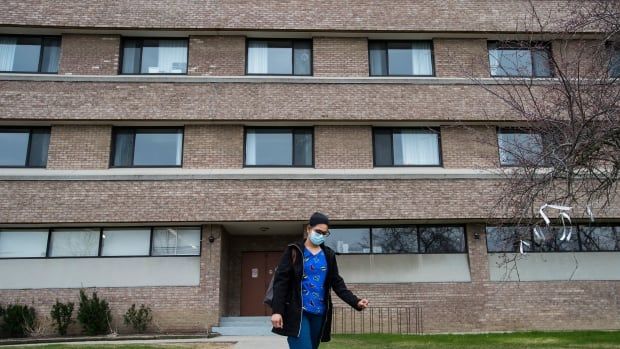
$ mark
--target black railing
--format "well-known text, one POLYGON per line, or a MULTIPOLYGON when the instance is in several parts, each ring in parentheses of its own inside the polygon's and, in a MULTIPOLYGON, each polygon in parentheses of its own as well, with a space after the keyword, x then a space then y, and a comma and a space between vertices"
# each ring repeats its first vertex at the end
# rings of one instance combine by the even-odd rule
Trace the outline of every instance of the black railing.
POLYGON ((409 334, 423 334, 423 326, 422 309, 419 307, 370 307, 363 311, 357 311, 350 307, 334 307, 333 311, 332 326, 332 333, 339 334, 378 333, 409 334))

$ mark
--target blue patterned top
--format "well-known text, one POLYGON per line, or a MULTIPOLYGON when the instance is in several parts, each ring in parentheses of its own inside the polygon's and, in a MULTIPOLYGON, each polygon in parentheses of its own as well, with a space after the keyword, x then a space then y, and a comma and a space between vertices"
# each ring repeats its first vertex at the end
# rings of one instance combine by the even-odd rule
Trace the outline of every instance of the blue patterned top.
POLYGON ((325 283, 327 272, 327 264, 326 257, 322 249, 315 256, 306 248, 304 248, 304 273, 302 279, 302 298, 303 310, 315 314, 323 314, 326 308, 325 299, 325 283))

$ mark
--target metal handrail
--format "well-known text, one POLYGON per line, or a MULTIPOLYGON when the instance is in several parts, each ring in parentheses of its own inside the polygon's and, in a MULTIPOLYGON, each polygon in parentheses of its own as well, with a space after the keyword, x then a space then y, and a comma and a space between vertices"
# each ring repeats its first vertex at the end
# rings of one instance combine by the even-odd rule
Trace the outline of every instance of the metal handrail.
POLYGON ((332 321, 332 333, 337 334, 387 333, 398 334, 423 334, 423 320, 421 307, 370 307, 363 311, 357 311, 350 307, 334 307, 332 321))

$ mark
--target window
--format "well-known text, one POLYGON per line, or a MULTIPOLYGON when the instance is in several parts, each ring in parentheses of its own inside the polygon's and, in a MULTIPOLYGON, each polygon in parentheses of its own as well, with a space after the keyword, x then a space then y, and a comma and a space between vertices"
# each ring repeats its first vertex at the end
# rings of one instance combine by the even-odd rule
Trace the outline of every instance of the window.
POLYGON ((312 75, 312 44, 311 40, 290 39, 272 39, 268 40, 248 39, 247 44, 246 74, 252 74, 275 75, 312 75))
POLYGON ((187 74, 188 47, 188 40, 183 38, 177 39, 162 39, 140 38, 127 38, 123 40, 122 49, 122 57, 121 74, 187 74))
POLYGON ((552 77, 552 71, 550 61, 551 56, 549 43, 511 42, 489 42, 488 46, 489 52, 489 59, 491 72, 491 76, 506 77, 510 76, 525 77, 552 77))
POLYGON ((432 41, 377 41, 373 40, 369 42, 369 50, 370 76, 433 76, 432 45, 432 41))
POLYGON ((528 252, 531 251, 532 243, 532 234, 526 227, 508 226, 494 227, 488 226, 486 229, 486 239, 488 252, 520 252, 520 240, 526 241, 531 246, 523 245, 524 252, 528 252))
POLYGON ((45 257, 46 253, 48 236, 48 229, 2 229, 0 232, 0 258, 37 257, 45 257))
POLYGON ((617 43, 609 43, 608 45, 610 49, 610 66, 609 73, 610 77, 616 78, 620 78, 620 43, 616 42, 617 43))
POLYGON ((247 128, 245 138, 245 166, 280 166, 309 167, 313 166, 313 128, 247 128))
POLYGON ((0 167, 45 167, 47 162, 48 148, 49 144, 50 128, 38 128, 0 128, 0 167))
POLYGON ((60 37, 40 36, 0 36, 0 72, 33 73, 57 73, 58 69, 60 46, 60 37))
POLYGON ((331 235, 326 239, 326 244, 338 253, 365 254, 369 253, 380 254, 430 253, 465 253, 466 249, 464 228, 459 226, 422 226, 410 225, 408 226, 338 227, 337 226, 330 228, 331 235))
POLYGON ((374 166, 441 166, 439 142, 439 131, 435 129, 421 128, 375 128, 373 131, 374 149, 374 166))
POLYGON ((149 255, 151 229, 147 228, 107 228, 103 230, 102 237, 102 256, 136 256, 140 255, 145 256, 149 255))
POLYGON ((113 140, 111 162, 111 166, 116 167, 168 167, 181 166, 182 162, 183 128, 130 128, 120 127, 113 130, 113 140))
POLYGON ((500 160, 500 164, 504 166, 515 166, 531 164, 536 164, 542 161, 543 157, 543 143, 541 134, 525 131, 506 129, 498 129, 498 144, 500 160))
POLYGON ((152 255, 156 256, 169 255, 200 255, 200 249, 201 233, 199 228, 183 228, 165 227, 163 228, 155 228, 153 232, 152 251, 152 255))
POLYGON ((582 245, 582 251, 620 251, 620 225, 616 226, 579 226, 579 238, 582 245))
POLYGON ((50 257, 61 257, 84 256, 98 256, 99 247, 100 229, 80 228, 72 229, 56 229, 52 230, 49 250, 50 248, 50 257))

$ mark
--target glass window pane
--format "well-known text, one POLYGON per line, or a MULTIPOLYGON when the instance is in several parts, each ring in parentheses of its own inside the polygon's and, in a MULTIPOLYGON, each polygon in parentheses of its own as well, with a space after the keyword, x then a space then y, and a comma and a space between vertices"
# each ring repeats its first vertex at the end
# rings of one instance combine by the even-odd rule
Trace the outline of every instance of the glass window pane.
POLYGON ((407 42, 388 42, 388 63, 389 75, 413 75, 413 56, 412 52, 411 43, 407 42))
POLYGON ((15 53, 12 71, 19 72, 39 72, 39 62, 41 47, 41 38, 35 37, 19 37, 17 40, 17 45, 15 49, 15 53))
POLYGON ((326 238, 325 244, 334 250, 339 253, 370 253, 370 228, 330 228, 331 235, 326 238))
POLYGON ((45 167, 47 160, 49 144, 50 136, 50 129, 36 129, 36 128, 32 130, 31 139, 29 159, 29 166, 36 167, 45 167))
POLYGON ((52 232, 50 244, 50 256, 54 257, 73 256, 97 256, 98 254, 100 231, 99 229, 90 229, 86 228, 82 229, 63 229, 53 230, 52 232))
POLYGON ((114 148, 114 166, 131 166, 133 161, 134 139, 134 129, 116 129, 114 133, 114 148))
POLYGON ((461 227, 427 227, 419 226, 420 239, 419 243, 420 245, 420 253, 447 253, 456 252, 461 253, 465 252, 465 246, 464 229, 461 227))
POLYGON ((29 137, 29 131, 25 129, 23 130, 11 130, 11 132, 0 130, 0 166, 13 166, 22 167, 26 165, 26 160, 29 137))
POLYGON ((539 134, 535 133, 501 132, 498 133, 498 144, 500 155, 500 161, 502 165, 513 165, 537 163, 542 160, 543 150, 542 138, 539 134))
POLYGON ((246 165, 279 165, 288 166, 292 165, 292 135, 291 130, 283 129, 248 129, 246 136, 246 165))
POLYGON ((371 41, 369 43, 370 75, 376 76, 387 75, 387 53, 386 46, 385 42, 371 41))
MULTIPOLYGON (((620 47, 616 47, 612 49, 612 50, 610 62, 610 76, 613 77, 620 77, 620 47)), ((1 61, 1 56, 0 59, 1 61)))
POLYGON ((292 41, 270 41, 268 44, 268 74, 292 74, 292 41))
POLYGON ((533 65, 533 72, 534 76, 539 77, 551 77, 551 66, 550 62, 549 51, 544 49, 536 49, 531 51, 532 55, 533 65))
POLYGON ((50 73, 57 73, 58 69, 60 49, 60 38, 44 38, 43 42, 44 44, 43 51, 43 55, 41 68, 41 72, 50 73))
POLYGON ((389 129, 374 129, 374 146, 375 166, 393 166, 392 151, 392 131, 389 129))
POLYGON ((433 75, 432 58, 431 42, 423 41, 413 41, 412 44, 412 75, 433 75))
POLYGON ((45 257, 46 253, 48 234, 48 229, 4 229, 0 231, 0 258, 29 257, 45 257))
POLYGON ((310 75, 311 71, 312 59, 311 61, 312 54, 311 49, 311 45, 310 41, 302 40, 304 41, 294 41, 294 75, 310 75))
POLYGON ((579 226, 579 234, 583 251, 620 251, 620 226, 579 226))
POLYGON ((266 41, 258 40, 248 40, 247 74, 268 74, 268 44, 266 41))
POLYGON ((0 72, 8 72, 13 71, 15 60, 15 54, 17 47, 17 37, 12 37, 0 36, 0 72))
POLYGON ((111 228, 107 229, 104 229, 102 239, 102 256, 124 256, 145 255, 149 255, 150 241, 150 229, 146 228, 111 228))
POLYGON ((123 41, 122 73, 127 74, 140 74, 141 41, 134 39, 127 39, 123 41))
POLYGON ((489 50, 490 63, 492 76, 532 76, 532 56, 529 48, 514 48, 509 49, 493 49, 489 50))
POLYGON ((186 72, 187 62, 187 40, 155 40, 149 39, 143 41, 141 73, 152 74, 157 74, 161 73, 170 74, 178 74, 186 72))
POLYGON ((552 226, 548 227, 544 226, 539 228, 541 233, 544 234, 544 241, 534 237, 534 250, 542 252, 569 251, 579 251, 579 245, 576 227, 572 226, 566 226, 566 232, 568 236, 569 229, 572 229, 570 240, 561 241, 560 239, 563 234, 563 226, 552 226))
POLYGON ((165 228, 155 228, 153 232, 152 255, 200 255, 200 228, 181 228, 167 227, 165 228))
POLYGON ((301 129, 303 130, 294 130, 294 156, 295 166, 312 166, 312 149, 313 145, 312 138, 312 130, 301 129))
POLYGON ((524 244, 524 251, 529 251, 532 245, 531 242, 531 234, 526 227, 506 226, 500 227, 486 227, 486 233, 487 249, 489 253, 496 252, 520 252, 520 240, 524 240, 530 244, 530 247, 524 244))
POLYGON ((393 134, 394 165, 439 165, 440 161, 439 156, 439 151, 438 136, 437 132, 428 130, 406 129, 402 129, 393 134))
POLYGON ((412 227, 390 227, 372 228, 372 249, 373 253, 418 253, 417 230, 415 226, 412 227))
POLYGON ((182 131, 172 132, 149 130, 136 130, 133 166, 148 166, 152 165, 177 166, 181 165, 182 139, 182 131))

